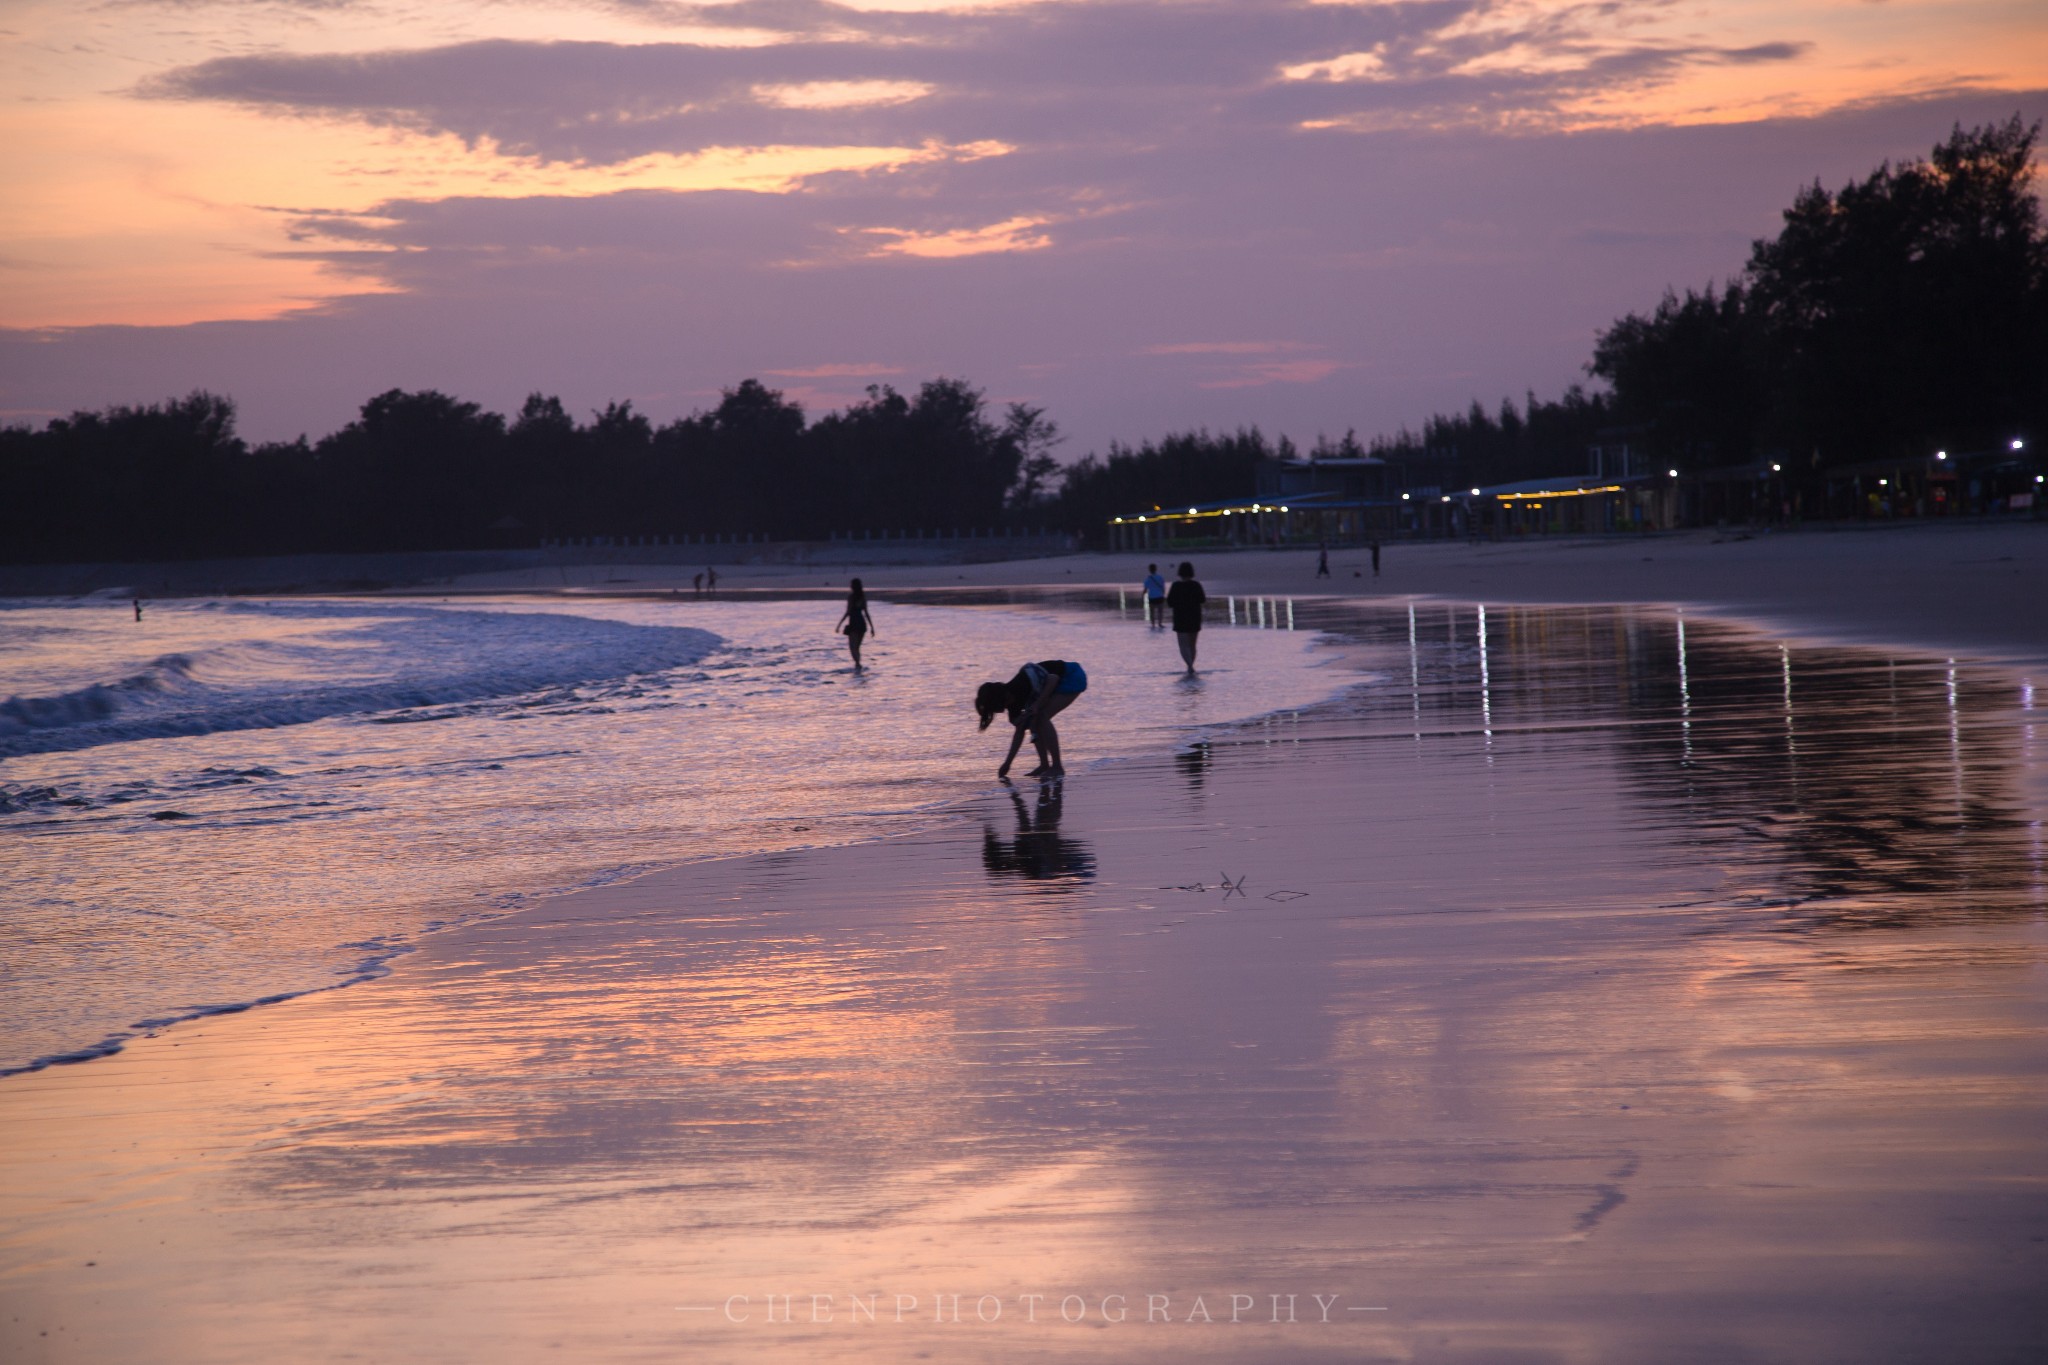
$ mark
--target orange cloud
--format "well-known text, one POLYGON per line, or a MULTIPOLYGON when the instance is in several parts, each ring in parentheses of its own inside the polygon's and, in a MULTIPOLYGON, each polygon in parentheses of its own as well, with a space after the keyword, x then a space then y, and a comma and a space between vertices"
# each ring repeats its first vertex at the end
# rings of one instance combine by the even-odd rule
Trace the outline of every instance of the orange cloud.
POLYGON ((1253 363, 1234 375, 1202 382, 1199 387, 1210 389, 1229 389, 1264 386, 1274 384, 1302 384, 1318 382, 1341 370, 1356 367, 1349 363, 1317 358, 1253 363))
POLYGON ((1144 348, 1143 354, 1156 355, 1249 355, 1291 352, 1309 349, 1304 343, 1288 341, 1241 341, 1237 342, 1194 342, 1156 345, 1144 348))
POLYGON ((986 227, 929 233, 887 228, 865 228, 857 231, 889 239, 874 247, 874 255, 902 255, 929 258, 949 258, 996 253, 1040 250, 1052 245, 1052 237, 1041 230, 1054 220, 1047 217, 1019 216, 986 227))
POLYGON ((896 375, 904 372, 902 367, 870 364, 846 363, 830 363, 810 367, 775 369, 767 370, 763 372, 776 377, 799 378, 839 378, 896 375))

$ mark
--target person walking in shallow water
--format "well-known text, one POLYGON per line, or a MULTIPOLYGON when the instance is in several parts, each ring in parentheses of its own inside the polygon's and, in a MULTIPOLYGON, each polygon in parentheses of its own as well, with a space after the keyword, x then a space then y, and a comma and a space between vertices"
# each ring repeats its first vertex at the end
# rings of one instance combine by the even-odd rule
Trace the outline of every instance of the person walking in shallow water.
POLYGON ((855 672, 862 672, 861 649, 864 637, 874 629, 861 579, 853 578, 850 582, 850 589, 845 609, 836 628, 845 633, 855 672))
POLYGON ((1194 677, 1198 636, 1202 626, 1204 605, 1207 600, 1206 593, 1194 576, 1192 562, 1181 562, 1177 580, 1168 591, 1166 599, 1180 653, 1186 665, 1187 676, 1194 677))
POLYGON ((1077 661, 1047 660, 1026 664, 1007 683, 989 682, 979 686, 974 703, 981 731, 988 729, 997 714, 1006 714, 1014 728, 1007 754, 998 771, 998 778, 1006 778, 1027 734, 1031 737, 1039 758, 1039 766, 1026 775, 1040 777, 1064 775, 1059 736, 1051 720, 1087 689, 1088 681, 1084 668, 1077 661))
POLYGON ((1154 629, 1164 625, 1164 608, 1167 589, 1165 579, 1158 573, 1158 565, 1154 563, 1147 566, 1148 572, 1143 582, 1143 590, 1145 594, 1148 625, 1154 629))

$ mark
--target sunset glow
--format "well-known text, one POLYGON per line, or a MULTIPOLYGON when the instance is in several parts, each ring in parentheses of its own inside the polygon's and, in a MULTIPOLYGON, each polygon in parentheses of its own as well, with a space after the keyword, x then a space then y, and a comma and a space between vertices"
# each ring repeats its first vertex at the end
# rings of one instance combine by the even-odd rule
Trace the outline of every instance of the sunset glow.
MULTIPOLYGON (((1367 3, 933 3, 899 0, 791 9, 594 5, 560 1, 257 5, 157 0, 94 8, 36 0, 11 7, 0 41, 0 169, 11 189, 0 215, 0 329, 61 329, 291 318, 373 296, 422 297, 454 262, 505 251, 503 213, 545 226, 533 260, 645 262, 650 251, 716 255, 724 273, 811 267, 812 288, 863 261, 1035 257, 1087 273, 1133 252, 1124 317, 1175 314, 1181 252, 1232 249, 1271 277, 1413 259, 1413 245, 1351 237, 1358 208, 1315 203, 1361 159, 1400 153, 1417 137, 1460 139, 1483 159, 1535 138, 1571 155, 1570 135, 1852 118, 1934 101, 1922 139, 1880 145, 1896 157, 1945 132, 1957 101, 2038 114, 2048 78, 2048 26, 2013 0, 1804 0, 1626 8, 1545 0, 1471 0, 1446 7, 1367 3), (1304 203, 1276 235, 1226 223, 1231 185, 1304 203), (656 234, 651 213, 695 224, 656 234), (715 198, 721 227, 695 223, 715 198)), ((892 366, 966 368, 1018 386, 1064 362, 1050 334, 1013 356, 988 343, 951 355, 905 335, 890 344, 892 366)), ((1472 215, 1407 179, 1371 185, 1372 202, 1412 215, 1433 252, 1472 228, 1472 215)), ((1329 359, 1291 365, 1285 381, 1305 385, 1370 368, 1397 332, 1373 339, 1325 330, 1329 359)), ((99 367, 84 359, 15 386, 2 406, 32 412, 83 400, 99 367)), ((759 370, 796 362, 771 326, 747 346, 759 370)), ((221 389, 268 384, 226 360, 197 368, 221 389)), ((1465 382, 1512 388, 1542 378, 1523 366, 1465 382)), ((1637 292, 1675 284, 1676 263, 1643 273, 1637 292)), ((1732 249, 1764 225, 1747 216, 1721 230, 1732 249)), ((1686 270, 1731 268, 1731 249, 1714 250, 1686 270)), ((1383 298, 1367 311, 1387 319, 1412 305, 1383 298)), ((1123 337, 1116 350, 1140 353, 1157 335, 1123 337)), ((1586 315, 1544 324, 1583 337, 1586 315)), ((691 391, 706 392, 734 375, 702 373, 691 391)), ((1453 371, 1432 360, 1429 384, 1453 384, 1453 371)), ((1291 286, 1274 282, 1263 295, 1277 309, 1291 286)), ((1258 412, 1196 406, 1195 417, 1258 412)), ((557 286, 528 275, 535 298, 557 286)))

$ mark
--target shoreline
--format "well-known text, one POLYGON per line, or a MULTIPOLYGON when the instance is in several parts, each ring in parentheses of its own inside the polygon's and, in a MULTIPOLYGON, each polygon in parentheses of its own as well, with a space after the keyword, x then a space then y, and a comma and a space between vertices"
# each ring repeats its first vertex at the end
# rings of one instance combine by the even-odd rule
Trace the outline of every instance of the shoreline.
POLYGON ((870 590, 1088 586, 1135 591, 1147 563, 1194 558, 1203 582, 1222 594, 1532 605, 1638 604, 1740 620, 1802 639, 1926 650, 2030 665, 2048 661, 2048 596, 2027 589, 2048 579, 2048 521, 1816 523, 1792 529, 1689 530, 1611 537, 1536 537, 1502 542, 1388 541, 1377 580, 1364 547, 1333 548, 1331 580, 1316 580, 1314 547, 1042 555, 971 562, 890 563, 888 552, 799 563, 731 563, 736 546, 624 547, 538 561, 539 550, 335 556, 180 565, 0 567, 0 581, 14 597, 113 591, 107 584, 190 578, 173 596, 430 596, 506 592, 548 594, 690 594, 692 575, 716 564, 724 591, 842 590, 849 576, 863 576, 870 590))
MULTIPOLYGON (((1812 641, 1911 649, 2031 666, 2048 660, 2048 595, 2029 590, 2048 579, 2048 523, 1971 523, 1862 526, 1777 532, 1666 532, 1642 538, 1550 539, 1474 544, 1447 541, 1389 542, 1383 547, 1381 575, 1375 580, 1364 548, 1340 547, 1331 550, 1332 579, 1314 578, 1315 548, 1070 555, 1058 558, 921 566, 721 566, 719 590, 843 589, 848 576, 861 576, 871 595, 897 589, 981 589, 1031 586, 1137 590, 1147 562, 1171 563, 1190 557, 1212 595, 1330 597, 1342 600, 1571 606, 1642 605, 1749 622, 1766 631, 1812 641)), ((587 565, 556 591, 688 594, 697 565, 587 565)), ((522 574, 462 575, 437 588, 443 593, 512 589, 522 574)), ((397 590, 410 595, 435 595, 435 586, 397 590)))

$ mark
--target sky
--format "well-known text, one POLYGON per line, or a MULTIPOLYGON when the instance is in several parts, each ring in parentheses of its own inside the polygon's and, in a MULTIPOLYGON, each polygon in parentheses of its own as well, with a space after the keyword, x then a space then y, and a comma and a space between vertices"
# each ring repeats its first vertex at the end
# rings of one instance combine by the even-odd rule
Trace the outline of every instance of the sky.
POLYGON ((386 388, 436 388, 508 413, 537 390, 584 411, 624 399, 659 422, 715 405, 722 389, 755 376, 819 413, 860 399, 867 386, 963 377, 996 402, 1040 405, 1068 434, 1062 457, 1196 427, 1366 438, 1439 412, 1579 383, 1596 334, 1617 317, 1736 271, 1803 183, 1839 184, 1930 148, 1956 124, 2048 115, 2048 13, 2038 0, 1019 0, 728 0, 0 0, 0 421, 36 424, 78 408, 156 401, 200 387, 235 398, 250 439, 318 438, 386 388))

